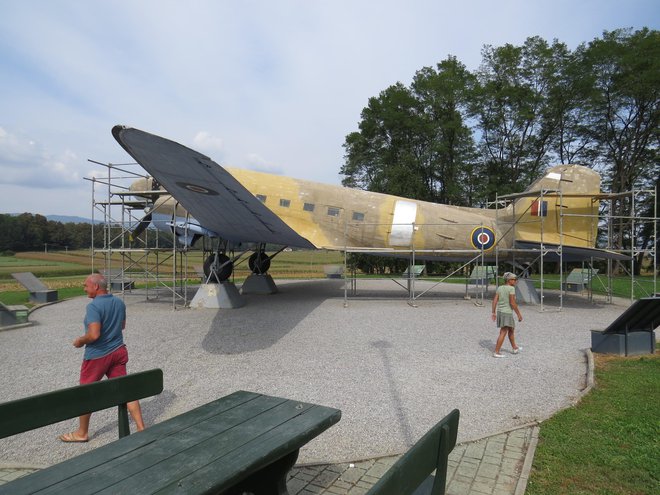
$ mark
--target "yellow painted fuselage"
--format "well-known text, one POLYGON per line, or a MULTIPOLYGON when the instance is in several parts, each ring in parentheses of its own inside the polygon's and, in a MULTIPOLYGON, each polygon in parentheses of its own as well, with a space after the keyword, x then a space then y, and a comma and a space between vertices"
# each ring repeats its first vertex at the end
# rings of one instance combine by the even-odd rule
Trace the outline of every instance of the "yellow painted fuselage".
MULTIPOLYGON (((600 178, 597 173, 585 167, 573 165, 561 165, 552 168, 528 188, 529 195, 520 197, 497 209, 484 209, 453 206, 408 199, 400 197, 239 169, 225 169, 291 228, 318 248, 338 250, 355 249, 413 250, 447 256, 465 256, 471 252, 478 253, 482 248, 490 252, 496 245, 503 250, 513 247, 515 240, 591 248, 595 245, 597 223, 598 201, 592 198, 600 192, 600 178)), ((156 202, 155 209, 161 212, 172 211, 173 200, 169 197, 162 197, 156 202)))

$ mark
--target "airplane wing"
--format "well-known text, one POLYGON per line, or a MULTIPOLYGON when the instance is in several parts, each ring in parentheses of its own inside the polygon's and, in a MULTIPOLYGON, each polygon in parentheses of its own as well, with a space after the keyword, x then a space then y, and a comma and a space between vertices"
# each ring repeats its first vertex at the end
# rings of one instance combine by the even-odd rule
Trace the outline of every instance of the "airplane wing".
MULTIPOLYGON (((630 260, 630 256, 605 249, 568 246, 562 246, 562 258, 564 262, 583 261, 587 260, 591 258, 597 259, 630 260)), ((541 244, 536 242, 526 241, 515 241, 515 247, 520 249, 535 250, 541 251, 541 244)), ((551 261, 559 261, 559 255, 555 252, 560 246, 545 243, 544 246, 545 250, 550 250, 546 255, 546 260, 551 261)))
POLYGON ((112 134, 120 145, 150 174, 204 227, 215 232, 225 240, 236 242, 268 243, 305 248, 316 247, 293 230, 254 196, 223 168, 208 157, 173 141, 136 129, 118 125, 112 128, 112 134))

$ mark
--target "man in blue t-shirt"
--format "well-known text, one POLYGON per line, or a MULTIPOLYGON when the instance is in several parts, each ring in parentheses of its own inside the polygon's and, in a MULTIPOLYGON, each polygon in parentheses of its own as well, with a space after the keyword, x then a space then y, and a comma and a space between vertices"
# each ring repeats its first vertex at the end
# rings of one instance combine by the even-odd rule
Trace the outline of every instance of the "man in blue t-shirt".
MULTIPOLYGON (((115 297, 107 292, 107 282, 101 274, 96 273, 87 277, 84 284, 84 289, 88 297, 93 300, 87 306, 84 321, 85 334, 75 339, 73 343, 74 347, 79 348, 85 346, 84 357, 80 373, 80 384, 92 383, 100 380, 105 376, 112 378, 126 375, 126 364, 128 360, 128 353, 123 341, 123 332, 126 321, 126 307, 122 300, 115 297)), ((79 417, 79 430, 61 435, 59 439, 64 442, 87 442, 91 413, 79 417)), ((142 431, 144 427, 139 401, 134 401, 127 404, 127 408, 136 424, 137 431, 142 431)))

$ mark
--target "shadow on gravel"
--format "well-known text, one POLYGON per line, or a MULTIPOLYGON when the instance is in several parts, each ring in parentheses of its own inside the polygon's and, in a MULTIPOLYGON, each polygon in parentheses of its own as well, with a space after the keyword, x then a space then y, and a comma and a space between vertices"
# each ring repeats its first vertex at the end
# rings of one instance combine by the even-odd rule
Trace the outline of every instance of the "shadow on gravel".
POLYGON ((405 413, 403 402, 400 391, 396 384, 393 374, 393 368, 388 350, 392 347, 391 342, 383 340, 370 342, 370 345, 378 350, 383 363, 384 374, 386 378, 391 397, 392 404, 394 409, 401 433, 406 444, 414 444, 414 438, 409 420, 405 413))
POLYGON ((279 293, 271 295, 245 295, 246 305, 238 309, 226 310, 219 310, 211 325, 210 330, 202 342, 202 349, 213 354, 241 354, 269 348, 290 332, 301 321, 327 299, 339 296, 339 290, 343 288, 343 281, 319 279, 311 281, 295 282, 278 285, 279 293))

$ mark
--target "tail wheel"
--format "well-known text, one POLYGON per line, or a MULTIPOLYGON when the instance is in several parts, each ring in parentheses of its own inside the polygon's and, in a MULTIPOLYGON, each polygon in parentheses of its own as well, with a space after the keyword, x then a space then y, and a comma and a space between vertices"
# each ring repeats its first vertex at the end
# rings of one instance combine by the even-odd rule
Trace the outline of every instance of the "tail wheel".
POLYGON ((209 256, 205 261, 203 266, 206 277, 209 278, 209 282, 213 283, 226 281, 231 275, 233 271, 233 263, 228 256, 221 254, 209 256), (209 276, 214 272, 216 276, 209 276))
POLYGON ((265 274, 268 270, 270 268, 271 260, 266 253, 262 252, 254 252, 250 257, 248 261, 248 265, 252 273, 257 274, 265 274))

